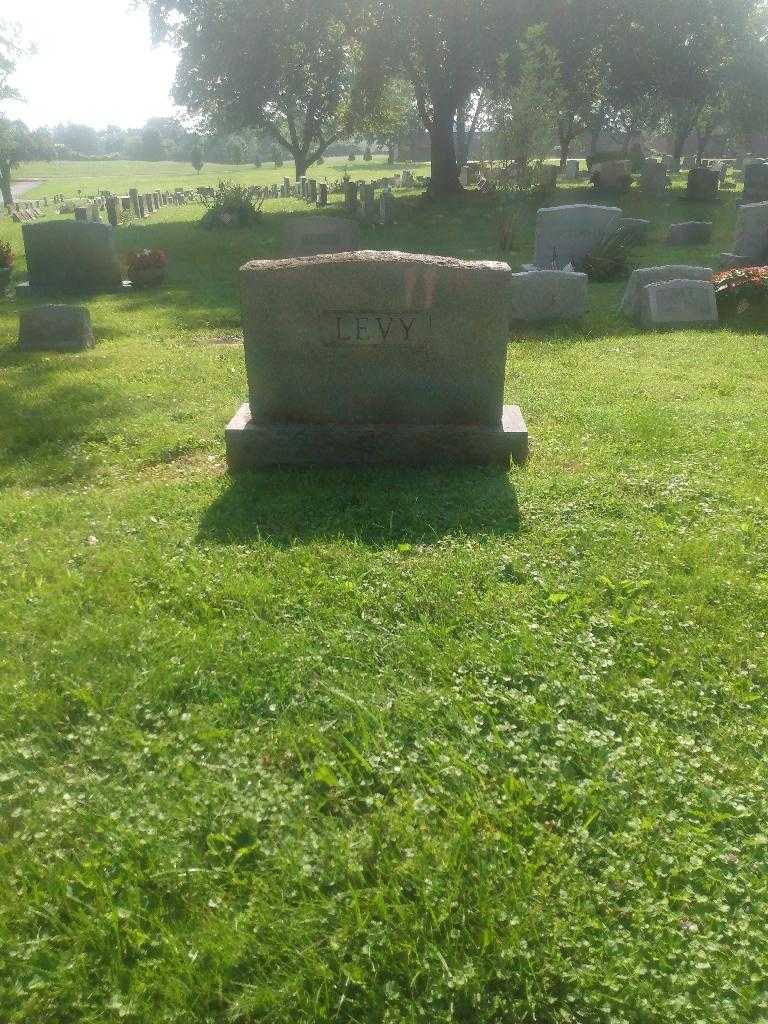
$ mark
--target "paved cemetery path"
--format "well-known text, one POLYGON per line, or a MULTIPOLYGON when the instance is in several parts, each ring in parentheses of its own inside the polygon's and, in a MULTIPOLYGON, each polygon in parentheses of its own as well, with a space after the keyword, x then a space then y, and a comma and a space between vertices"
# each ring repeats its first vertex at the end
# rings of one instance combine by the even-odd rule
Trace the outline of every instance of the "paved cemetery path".
POLYGON ((36 187, 42 183, 42 179, 34 179, 32 180, 24 180, 16 181, 11 183, 11 192, 14 199, 18 199, 26 192, 36 187))

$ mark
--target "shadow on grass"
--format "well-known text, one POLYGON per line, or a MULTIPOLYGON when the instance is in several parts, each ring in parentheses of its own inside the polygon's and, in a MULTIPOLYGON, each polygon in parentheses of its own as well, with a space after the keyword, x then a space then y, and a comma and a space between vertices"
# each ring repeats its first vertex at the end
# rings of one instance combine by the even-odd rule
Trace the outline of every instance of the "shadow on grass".
MULTIPOLYGON (((107 441, 111 434, 110 423, 124 412, 125 404, 112 386, 91 381, 58 381, 55 376, 61 371, 61 357, 45 360, 14 348, 0 353, 0 368, 14 367, 13 386, 0 389, 0 422, 5 426, 0 453, 0 470, 12 473, 19 464, 34 465, 40 484, 86 478, 93 473, 93 465, 81 457, 80 446, 85 442, 107 441)), ((66 371, 90 368, 85 360, 67 359, 66 371)))
POLYGON ((297 541, 344 539, 354 540, 373 547, 404 543, 433 544, 448 534, 509 536, 519 532, 520 518, 516 493, 507 473, 500 469, 406 470, 388 468, 362 471, 344 470, 252 472, 233 478, 228 489, 210 508, 201 522, 197 540, 202 543, 240 544, 262 539, 286 547, 297 541))

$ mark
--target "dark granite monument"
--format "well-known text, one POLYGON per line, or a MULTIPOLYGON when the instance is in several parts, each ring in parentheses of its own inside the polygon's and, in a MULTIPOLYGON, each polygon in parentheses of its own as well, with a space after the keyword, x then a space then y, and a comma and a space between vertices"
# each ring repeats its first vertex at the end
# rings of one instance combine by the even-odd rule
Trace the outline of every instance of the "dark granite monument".
POLYGON ((510 456, 523 462, 528 452, 528 431, 518 407, 502 405, 508 333, 507 300, 511 271, 506 263, 466 261, 407 253, 361 251, 286 260, 251 262, 240 271, 249 403, 242 406, 226 430, 228 460, 232 471, 269 466, 484 464, 508 465, 510 456))
POLYGON ((28 289, 61 293, 84 294, 119 290, 123 285, 121 268, 116 246, 114 228, 105 224, 65 220, 22 225, 29 275, 28 289))

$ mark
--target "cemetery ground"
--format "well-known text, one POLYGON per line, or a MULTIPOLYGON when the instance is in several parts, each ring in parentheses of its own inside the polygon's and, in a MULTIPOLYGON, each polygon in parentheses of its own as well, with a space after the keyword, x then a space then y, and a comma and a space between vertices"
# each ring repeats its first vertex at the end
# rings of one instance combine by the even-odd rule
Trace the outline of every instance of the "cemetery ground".
MULTIPOLYGON (((767 666, 766 429, 768 351, 764 326, 645 333, 617 316, 624 283, 590 285, 590 312, 581 323, 511 331, 506 400, 521 404, 532 434, 532 460, 506 474, 489 470, 266 472, 228 477, 222 430, 246 392, 235 270, 248 258, 278 256, 281 218, 311 211, 296 201, 266 201, 263 225, 254 231, 206 232, 196 226, 201 206, 172 207, 118 230, 121 250, 161 246, 172 260, 162 289, 88 299, 98 346, 81 354, 26 354, 15 348, 19 301, 0 301, 0 617, 1 621, 0 1018, 9 1022, 410 1022, 490 1024, 709 1024, 768 1020, 766 905, 767 666)), ((398 197, 395 226, 361 228, 365 246, 523 263, 532 253, 536 201, 522 202, 514 252, 498 251, 498 201, 474 196, 438 208, 414 194, 398 197)), ((732 239, 734 197, 709 206, 682 204, 675 193, 654 202, 634 194, 618 200, 627 214, 653 220, 650 242, 635 252, 636 263, 715 263, 732 239), (670 222, 715 218, 712 244, 677 250, 662 244, 670 222)), ((20 227, 2 219, 0 233, 23 255, 20 227)), ((562 188, 557 202, 590 194, 562 188)))

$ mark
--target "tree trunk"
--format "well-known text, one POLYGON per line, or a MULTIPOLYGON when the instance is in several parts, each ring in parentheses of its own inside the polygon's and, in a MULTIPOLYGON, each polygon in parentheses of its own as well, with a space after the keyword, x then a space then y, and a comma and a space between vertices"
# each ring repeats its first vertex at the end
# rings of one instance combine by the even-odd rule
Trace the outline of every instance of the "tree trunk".
POLYGON ((0 191, 5 207, 11 207, 14 203, 11 187, 10 165, 3 162, 0 165, 0 191))
POLYGON ((457 110, 448 103, 435 101, 429 130, 431 145, 431 192, 436 198, 461 192, 454 139, 454 127, 457 110))
POLYGON ((295 180, 300 180, 300 178, 306 174, 309 165, 307 158, 307 154, 303 152, 299 153, 293 153, 295 165, 295 180))
POLYGON ((594 127, 590 130, 589 137, 589 148, 588 165, 591 170, 591 165, 597 152, 597 149, 602 131, 602 124, 598 127, 594 127))
POLYGON ((569 158, 570 147, 573 137, 571 133, 572 129, 573 120, 570 118, 570 130, 565 128, 562 122, 558 124, 558 134, 561 152, 560 155, 560 168, 561 172, 565 170, 567 162, 569 158))
POLYGON ((675 134, 673 148, 673 156, 675 163, 675 168, 679 171, 681 164, 685 144, 689 133, 688 129, 680 130, 675 134))
POLYGON ((456 120, 455 150, 457 166, 461 169, 467 161, 469 148, 466 130, 466 125, 460 113, 456 120))
POLYGON ((711 139, 713 132, 710 130, 705 130, 704 132, 697 135, 697 146, 696 159, 697 165, 701 165, 707 148, 711 139))

